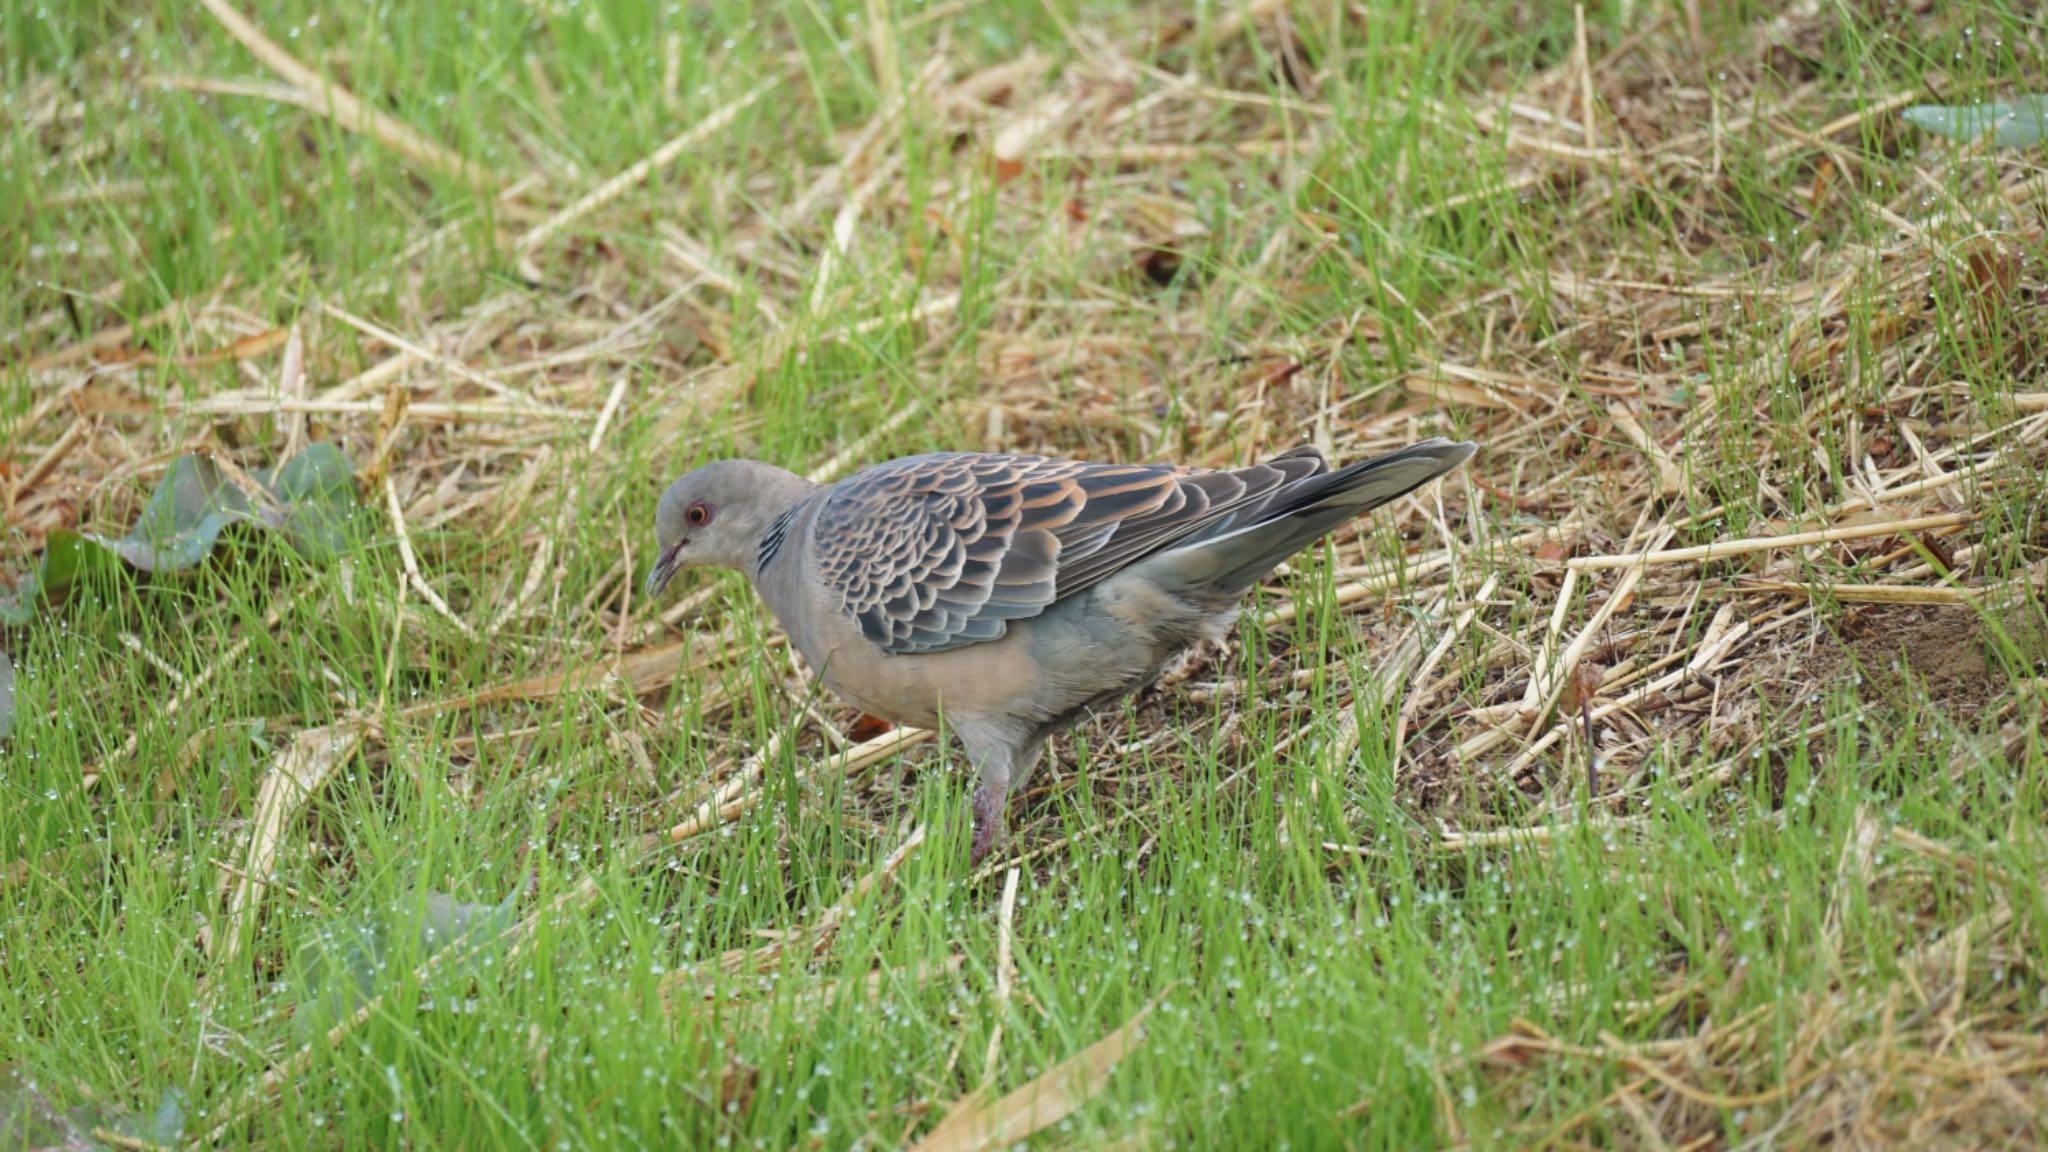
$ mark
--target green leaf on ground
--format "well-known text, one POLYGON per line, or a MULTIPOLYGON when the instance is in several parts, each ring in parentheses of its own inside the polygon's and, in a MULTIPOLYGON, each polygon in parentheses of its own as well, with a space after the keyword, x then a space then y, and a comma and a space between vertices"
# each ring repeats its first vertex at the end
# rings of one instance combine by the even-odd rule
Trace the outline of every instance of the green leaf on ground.
POLYGON ((355 543, 362 511, 357 500, 353 462, 338 449, 327 442, 317 442, 274 471, 259 472, 257 478, 279 501, 276 511, 262 510, 263 522, 284 532, 301 554, 314 561, 326 563, 355 543))
POLYGON ((468 939, 487 940, 511 926, 519 896, 516 892, 497 905, 463 902, 445 893, 428 890, 419 906, 407 897, 365 918, 348 920, 322 928, 299 953, 296 986, 302 991, 295 1019, 304 1029, 319 1030, 387 990, 389 982, 402 978, 418 964, 443 949, 468 939), (416 937, 408 942, 403 935, 409 926, 416 927, 416 937))
POLYGON ((178 1088, 166 1088, 153 1115, 144 1117, 99 1103, 89 1102, 61 1112, 41 1091, 41 1085, 17 1064, 0 1065, 0 1148, 59 1149, 87 1152, 118 1147, 171 1147, 181 1142, 186 1116, 186 1095, 178 1088))
POLYGON ((0 596, 0 624, 22 625, 33 619, 41 599, 62 591, 89 574, 118 569, 117 559, 143 572, 175 572, 195 567, 211 553, 223 529, 233 523, 250 523, 281 532, 300 554, 317 563, 329 562, 353 542, 361 511, 355 492, 353 463, 333 445, 317 442, 279 468, 259 471, 254 478, 272 498, 270 503, 256 502, 229 481, 210 458, 190 454, 177 458, 128 534, 115 538, 60 529, 50 534, 41 564, 19 584, 11 597, 0 596))
POLYGON ((2048 139, 2048 94, 2036 94, 2008 103, 1996 102, 1965 106, 1918 105, 1907 108, 1902 114, 1905 120, 1927 131, 1953 139, 1969 141, 1991 132, 1993 144, 2000 147, 2029 147, 2048 139))

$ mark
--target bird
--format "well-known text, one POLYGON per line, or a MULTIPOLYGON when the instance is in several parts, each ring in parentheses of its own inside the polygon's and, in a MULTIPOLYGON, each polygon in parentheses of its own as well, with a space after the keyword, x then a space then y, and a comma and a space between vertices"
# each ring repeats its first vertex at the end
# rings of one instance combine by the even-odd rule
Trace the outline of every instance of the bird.
POLYGON ((1210 469, 1168 464, 1119 464, 1010 453, 942 452, 895 458, 824 485, 762 461, 735 458, 706 462, 669 483, 656 504, 654 561, 644 584, 652 603, 679 571, 703 566, 735 570, 746 576, 813 673, 844 702, 892 724, 951 731, 978 776, 971 802, 971 863, 977 865, 1005 841, 1009 798, 1024 787, 1049 737, 1148 685, 1183 650, 1228 636, 1247 593, 1279 565, 1338 526, 1453 471, 1474 454, 1477 444, 1434 438, 1336 469, 1314 445, 1302 445, 1246 467, 1210 469))

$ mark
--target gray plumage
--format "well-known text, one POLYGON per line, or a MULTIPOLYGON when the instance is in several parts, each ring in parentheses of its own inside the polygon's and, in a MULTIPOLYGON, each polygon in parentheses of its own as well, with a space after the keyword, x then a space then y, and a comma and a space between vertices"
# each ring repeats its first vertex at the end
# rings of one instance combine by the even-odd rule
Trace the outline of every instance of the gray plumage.
POLYGON ((670 484, 656 509, 657 560, 646 585, 651 598, 683 567, 725 566, 747 574, 802 656, 836 694, 870 714, 900 724, 937 727, 942 714, 980 773, 974 800, 973 859, 980 861, 1002 838, 1008 796, 1023 785, 1047 737, 1149 682, 1166 662, 1189 645, 1227 635, 1244 594, 1279 564, 1344 521, 1399 497, 1462 465, 1477 446, 1434 439, 1333 471, 1319 450, 1303 446, 1246 468, 1214 471, 1164 465, 1112 465, 1021 455, 940 452, 876 465, 832 486, 820 486, 769 464, 735 459, 705 465, 670 484))

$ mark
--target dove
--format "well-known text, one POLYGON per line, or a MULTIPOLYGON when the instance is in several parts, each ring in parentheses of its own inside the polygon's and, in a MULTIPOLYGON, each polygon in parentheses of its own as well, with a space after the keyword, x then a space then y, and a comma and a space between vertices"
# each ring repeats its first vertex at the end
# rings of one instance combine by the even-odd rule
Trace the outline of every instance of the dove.
POLYGON ((971 803, 971 859, 977 865, 1005 840, 1009 797, 1028 781, 1047 738, 1148 685, 1184 649, 1228 635, 1247 593, 1279 565, 1335 528, 1455 470, 1477 450, 1474 443, 1433 439, 1334 469, 1319 449, 1303 445, 1247 467, 1214 470, 1174 465, 1095 463, 1044 456, 966 452, 914 455, 874 465, 833 484, 819 484, 760 460, 733 459, 708 462, 673 481, 659 498, 655 517, 656 557, 645 584, 651 601, 685 568, 734 569, 747 577, 814 674, 845 703, 894 724, 951 731, 978 775, 971 803))

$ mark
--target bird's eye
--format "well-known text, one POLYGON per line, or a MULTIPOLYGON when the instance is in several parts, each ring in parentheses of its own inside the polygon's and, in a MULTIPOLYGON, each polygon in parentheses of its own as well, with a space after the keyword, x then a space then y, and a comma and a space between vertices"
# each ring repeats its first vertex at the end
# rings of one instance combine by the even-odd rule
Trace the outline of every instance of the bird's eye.
POLYGON ((713 518, 714 510, 712 506, 701 501, 692 503, 686 508, 685 515, 686 522, 692 527, 700 528, 708 524, 713 518))

